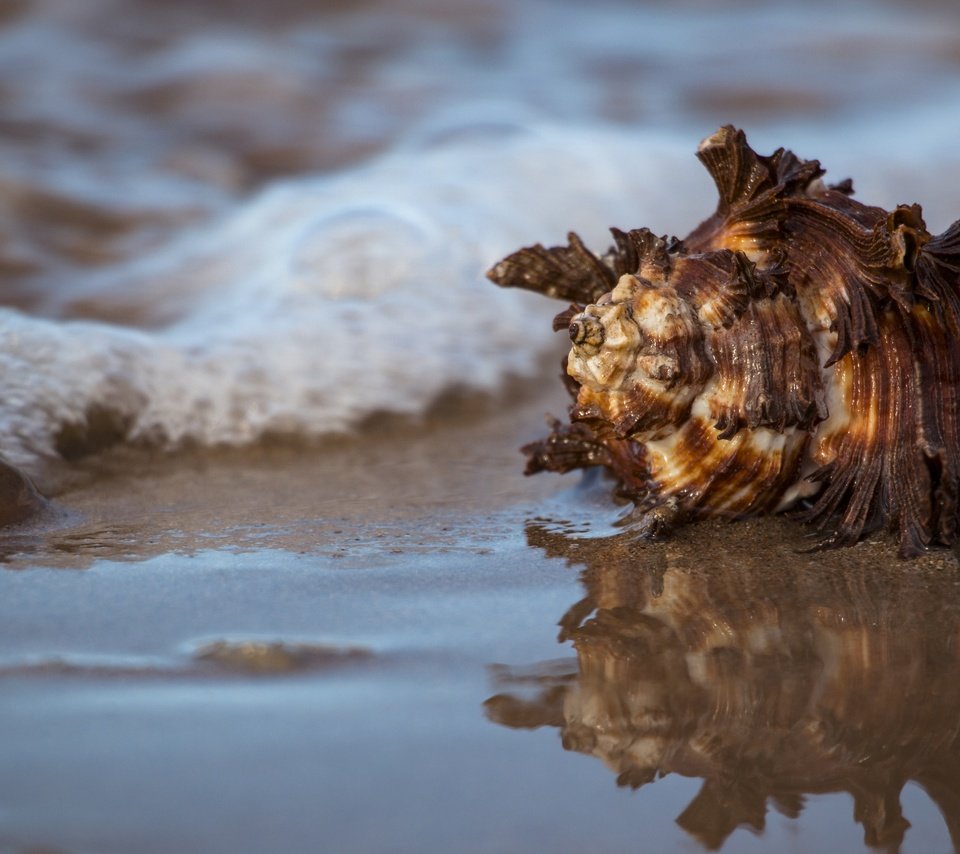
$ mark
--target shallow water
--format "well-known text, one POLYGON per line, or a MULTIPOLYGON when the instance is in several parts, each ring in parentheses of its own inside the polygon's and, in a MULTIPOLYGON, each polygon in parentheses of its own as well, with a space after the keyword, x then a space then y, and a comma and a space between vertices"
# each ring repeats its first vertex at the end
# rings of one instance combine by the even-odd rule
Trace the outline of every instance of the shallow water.
POLYGON ((905 564, 882 538, 841 552, 805 554, 809 534, 785 519, 691 526, 669 544, 644 545, 615 536, 619 509, 605 485, 522 476, 518 446, 543 434, 543 414, 564 409, 547 302, 489 286, 482 270, 520 244, 560 242, 571 227, 600 249, 609 225, 685 233, 713 209, 712 188, 691 152, 720 123, 742 124, 761 152, 783 145, 822 161, 832 180, 852 175, 860 199, 881 205, 920 201, 933 231, 960 214, 960 20, 948 3, 681 4, 444 2, 279 3, 10 0, 0 7, 0 456, 34 478, 52 505, 0 539, 0 850, 86 852, 666 850, 951 851, 960 840, 959 661, 960 567, 950 551, 905 564))

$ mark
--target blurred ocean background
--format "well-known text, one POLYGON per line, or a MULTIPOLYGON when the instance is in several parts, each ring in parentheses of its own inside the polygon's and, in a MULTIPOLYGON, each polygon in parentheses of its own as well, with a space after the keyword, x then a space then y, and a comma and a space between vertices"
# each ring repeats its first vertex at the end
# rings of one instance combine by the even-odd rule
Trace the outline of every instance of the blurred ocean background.
POLYGON ((562 243, 571 229, 602 252, 611 226, 683 235, 714 210, 715 192, 693 152, 720 124, 738 124, 761 154, 782 146, 822 162, 831 181, 852 177, 859 200, 888 207, 919 201, 934 233, 960 216, 960 6, 948 0, 796 2, 497 0, 0 0, 0 454, 55 500, 49 516, 0 538, 0 852, 112 852, 728 851, 949 851, 960 842, 960 750, 956 745, 960 570, 949 552, 906 569, 882 543, 815 558, 797 557, 803 536, 783 521, 695 527, 674 544, 631 553, 597 538, 619 511, 608 495, 549 478, 523 480, 518 446, 541 432, 543 412, 564 407, 550 320, 560 305, 489 284, 483 271, 521 245, 562 243), (723 719, 698 755, 717 759, 715 778, 662 747, 723 719), (580 660, 555 642, 561 616, 580 660), (601 611, 600 629, 570 627, 601 611))
POLYGON ((610 225, 683 234, 713 210, 712 188, 692 154, 699 140, 726 122, 742 126, 761 153, 782 145, 823 163, 834 180, 853 176, 860 199, 882 205, 920 201, 934 231, 954 219, 960 162, 960 10, 948 3, 650 3, 482 2, 280 3, 5 0, 0 19, 0 268, 2 272, 0 454, 38 476, 44 464, 123 440, 166 446, 244 444, 265 436, 310 436, 343 431, 375 412, 419 413, 449 388, 496 390, 508 376, 531 375, 550 340, 544 304, 488 286, 481 274, 520 244, 564 242, 566 230, 577 229, 600 252, 610 225))

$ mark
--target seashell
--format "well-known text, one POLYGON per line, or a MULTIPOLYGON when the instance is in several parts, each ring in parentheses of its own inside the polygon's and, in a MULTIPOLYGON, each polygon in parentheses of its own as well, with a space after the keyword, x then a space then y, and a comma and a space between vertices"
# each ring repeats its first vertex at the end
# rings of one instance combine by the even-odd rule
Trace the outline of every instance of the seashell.
POLYGON ((614 246, 596 256, 571 232, 567 246, 523 248, 492 267, 487 276, 499 285, 521 287, 572 303, 554 319, 554 329, 567 329, 573 343, 565 364, 565 379, 574 399, 568 424, 553 421, 549 437, 526 447, 527 473, 604 466, 618 479, 620 493, 634 502, 637 530, 652 537, 687 520, 713 516, 739 517, 800 507, 798 515, 824 532, 823 546, 852 544, 874 530, 895 530, 904 557, 957 541, 960 503, 960 220, 937 237, 927 231, 919 205, 899 205, 893 212, 855 202, 850 180, 827 186, 820 164, 781 149, 766 157, 752 151, 743 132, 727 125, 701 143, 697 155, 715 181, 720 198, 716 212, 683 240, 657 236, 648 229, 612 230, 614 246))

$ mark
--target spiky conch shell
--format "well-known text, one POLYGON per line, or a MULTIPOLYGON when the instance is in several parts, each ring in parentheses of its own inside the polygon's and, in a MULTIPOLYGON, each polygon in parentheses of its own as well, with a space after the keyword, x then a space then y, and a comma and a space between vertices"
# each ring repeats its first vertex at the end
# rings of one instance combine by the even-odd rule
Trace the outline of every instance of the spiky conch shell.
POLYGON ((572 303, 553 322, 556 329, 568 328, 574 344, 566 360, 566 380, 574 399, 568 424, 554 422, 549 437, 526 447, 528 473, 605 466, 619 480, 621 493, 635 502, 638 529, 653 536, 693 517, 750 515, 785 509, 805 500, 800 516, 824 532, 823 545, 847 545, 880 528, 894 529, 905 557, 957 540, 960 502, 960 220, 936 238, 927 231, 919 205, 899 206, 891 212, 854 201, 850 180, 828 187, 818 160, 804 161, 782 148, 766 157, 752 151, 743 132, 727 125, 701 143, 697 155, 715 180, 720 199, 716 212, 683 240, 655 236, 649 229, 612 230, 614 244, 602 257, 590 252, 573 232, 566 247, 525 247, 494 266, 487 275, 497 284, 525 288, 572 303))

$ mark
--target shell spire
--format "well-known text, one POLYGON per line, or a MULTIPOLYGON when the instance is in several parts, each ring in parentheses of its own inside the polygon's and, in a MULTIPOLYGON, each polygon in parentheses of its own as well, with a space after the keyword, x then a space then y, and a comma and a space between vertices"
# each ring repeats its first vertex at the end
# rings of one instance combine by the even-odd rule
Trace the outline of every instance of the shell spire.
POLYGON ((655 534, 693 517, 751 515, 803 504, 800 515, 824 532, 824 545, 849 545, 878 528, 895 530, 904 556, 957 541, 960 513, 960 220, 938 237, 927 232, 919 205, 901 205, 891 212, 854 201, 851 181, 825 185, 821 165, 780 148, 768 157, 752 151, 742 130, 727 125, 702 142, 696 154, 714 179, 720 197, 716 211, 681 241, 643 229, 612 230, 613 246, 596 255, 572 232, 566 246, 522 248, 493 267, 487 276, 499 285, 527 288, 572 303, 554 322, 572 336, 565 378, 573 396, 569 424, 553 423, 550 437, 527 447, 528 472, 604 466, 617 477, 621 493, 635 501, 639 529, 655 534))

